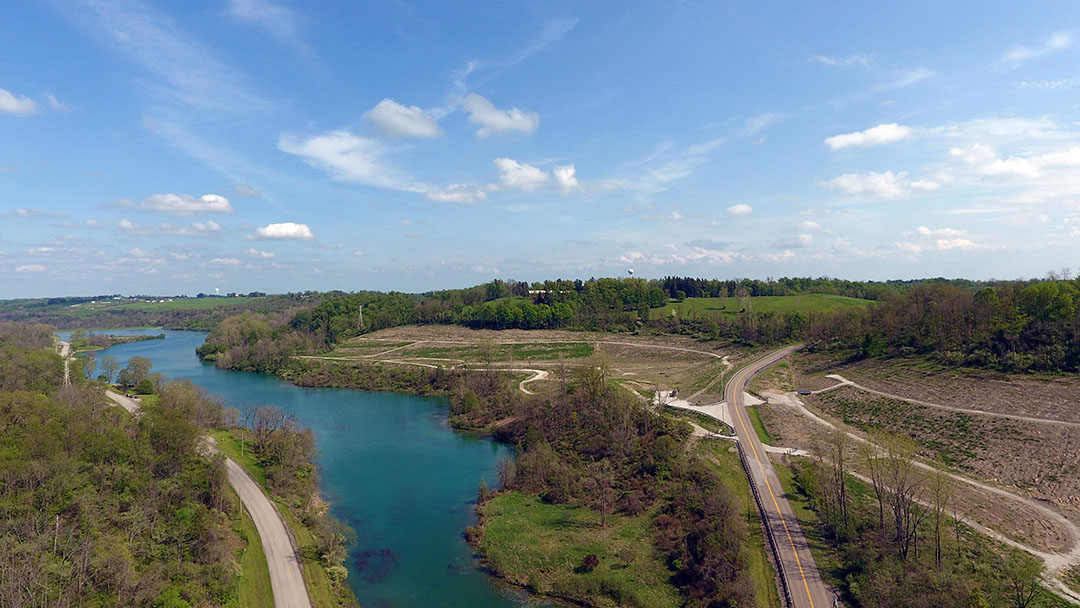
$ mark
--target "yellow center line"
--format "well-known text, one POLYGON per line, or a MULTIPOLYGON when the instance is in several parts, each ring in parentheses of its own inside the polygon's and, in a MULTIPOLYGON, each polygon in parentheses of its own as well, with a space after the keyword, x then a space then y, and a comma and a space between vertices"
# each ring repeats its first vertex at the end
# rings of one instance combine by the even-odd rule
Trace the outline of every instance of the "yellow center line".
POLYGON ((749 440, 752 451, 761 471, 761 476, 765 482, 778 516, 783 526, 795 557, 811 608, 815 607, 813 601, 802 565, 786 522, 779 508, 778 503, 762 464, 753 441, 750 437, 736 401, 746 372, 744 371, 737 374, 734 386, 732 407, 735 411, 745 435, 749 440))

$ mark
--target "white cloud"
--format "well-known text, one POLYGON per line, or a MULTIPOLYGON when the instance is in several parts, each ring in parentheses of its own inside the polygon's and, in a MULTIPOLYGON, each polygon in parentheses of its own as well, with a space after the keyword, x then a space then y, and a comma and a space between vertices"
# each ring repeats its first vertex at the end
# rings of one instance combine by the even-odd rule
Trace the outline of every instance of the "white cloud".
POLYGON ((214 258, 209 261, 209 265, 220 266, 238 266, 243 264, 243 262, 236 258, 214 258))
POLYGON ((684 219, 684 217, 679 211, 675 210, 673 210, 668 217, 672 220, 676 221, 684 219))
POLYGON ((133 258, 140 259, 148 258, 152 257, 150 254, 138 248, 133 248, 128 251, 128 255, 133 258))
POLYGON ((230 203, 227 198, 214 194, 207 194, 197 198, 184 194, 155 194, 148 197, 142 202, 141 208, 164 212, 176 216, 186 216, 198 213, 213 212, 227 213, 233 211, 230 203))
POLYGON ((382 158, 385 153, 383 145, 375 139, 357 136, 347 131, 338 130, 304 139, 285 134, 280 136, 277 145, 281 151, 303 158, 309 165, 326 171, 334 179, 387 188, 410 190, 414 189, 401 186, 402 181, 396 171, 383 163, 382 158))
POLYGON ((310 240, 314 238, 313 234, 307 224, 288 222, 282 223, 271 223, 266 226, 258 228, 256 232, 258 237, 269 239, 285 239, 310 240))
POLYGON ((35 112, 37 108, 37 104, 32 99, 25 97, 17 97, 6 89, 0 88, 0 112, 15 114, 30 114, 35 112))
POLYGON ((483 126, 477 131, 477 137, 484 138, 494 134, 501 134, 516 131, 526 134, 534 133, 539 125, 539 115, 535 112, 521 110, 515 107, 508 110, 499 110, 487 99, 475 93, 471 93, 461 101, 461 105, 469 114, 469 121, 483 126))
POLYGON ((929 236, 952 237, 964 236, 967 232, 965 230, 950 228, 941 228, 932 230, 925 226, 919 226, 916 230, 920 235, 929 236))
POLYGON ((183 236, 206 236, 221 231, 222 227, 214 221, 210 220, 206 222, 195 222, 188 226, 173 226, 169 224, 163 224, 158 227, 164 234, 183 236))
POLYGON ((908 197, 918 192, 923 192, 937 189, 940 185, 931 180, 909 180, 907 171, 896 173, 888 171, 883 173, 875 172, 845 174, 829 180, 825 185, 832 189, 841 191, 853 196, 888 200, 908 197))
POLYGON ((503 157, 494 159, 493 163, 500 169, 500 186, 504 188, 519 188, 526 191, 532 191, 538 189, 550 180, 550 175, 544 171, 532 165, 520 163, 512 159, 503 157))
POLYGON ((964 250, 969 250, 981 248, 981 247, 969 239, 963 238, 952 238, 950 239, 937 239, 935 244, 937 249, 940 251, 946 251, 955 249, 964 250))
POLYGON ((42 272, 47 270, 46 266, 35 264, 28 264, 24 265, 20 265, 15 268, 15 271, 19 273, 38 272, 42 272))
POLYGON ((1040 172, 1040 167, 1038 163, 1026 158, 1010 158, 1008 159, 998 159, 980 168, 978 172, 982 175, 993 178, 1003 178, 1007 179, 1014 178, 1030 179, 1038 177, 1040 172))
POLYGON ((483 189, 471 187, 461 184, 453 184, 442 190, 430 190, 423 193, 426 199, 437 202, 444 202, 468 204, 485 199, 487 196, 483 189))
POLYGON ((858 65, 856 66, 868 67, 871 63, 871 57, 867 55, 861 55, 857 54, 846 57, 838 57, 819 55, 811 55, 811 60, 822 64, 834 67, 844 67, 858 65))
POLYGON ((365 117, 381 132, 386 135, 401 137, 432 138, 441 134, 441 130, 433 117, 422 109, 416 106, 407 107, 398 103, 391 99, 387 98, 381 101, 371 110, 366 113, 365 117))
POLYGON ((821 227, 819 223, 811 220, 802 220, 799 225, 802 230, 807 230, 807 231, 820 229, 821 227))
POLYGON ((576 176, 576 167, 571 163, 570 165, 558 165, 554 166, 552 172, 557 183, 560 189, 564 194, 572 191, 578 188, 579 182, 576 176))
POLYGON ((805 246, 809 246, 813 244, 813 236, 810 234, 799 234, 798 237, 798 241, 800 245, 805 246))
POLYGON ((859 147, 868 147, 882 145, 910 138, 914 133, 914 129, 894 123, 886 123, 865 130, 845 134, 832 136, 825 139, 824 143, 833 150, 854 146, 859 147))
POLYGON ((736 204, 727 208, 726 212, 728 215, 737 216, 747 215, 751 214, 753 210, 751 206, 747 204, 736 204))
POLYGON ((1072 38, 1070 34, 1066 32, 1056 32, 1047 39, 1041 47, 1031 47, 1019 46, 1006 53, 1002 58, 1002 62, 1013 64, 1017 64, 1067 48, 1072 45, 1072 38))
POLYGON ((261 251, 254 248, 249 248, 245 253, 247 256, 258 259, 268 259, 276 257, 274 252, 261 251))

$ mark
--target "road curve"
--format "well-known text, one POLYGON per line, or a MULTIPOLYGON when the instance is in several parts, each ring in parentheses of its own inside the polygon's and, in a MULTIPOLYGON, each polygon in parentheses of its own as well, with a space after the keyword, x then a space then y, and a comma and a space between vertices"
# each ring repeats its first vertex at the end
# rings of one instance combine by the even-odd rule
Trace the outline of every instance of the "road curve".
POLYGON ((753 428, 746 411, 743 394, 753 376, 802 346, 800 345, 779 350, 751 363, 732 375, 725 389, 725 399, 734 422, 734 427, 747 462, 752 484, 762 510, 763 522, 773 540, 773 545, 793 608, 833 608, 834 595, 823 582, 804 535, 763 445, 753 428))
MULTIPOLYGON (((303 578, 299 557, 291 537, 277 509, 250 475, 232 459, 226 456, 225 461, 229 482, 236 492, 245 508, 250 515, 261 540, 269 572, 275 608, 310 608, 311 605, 303 578)), ((133 415, 138 415, 139 405, 137 401, 107 389, 106 395, 115 402, 133 415)), ((211 438, 206 438, 208 446, 215 451, 219 451, 211 438)))

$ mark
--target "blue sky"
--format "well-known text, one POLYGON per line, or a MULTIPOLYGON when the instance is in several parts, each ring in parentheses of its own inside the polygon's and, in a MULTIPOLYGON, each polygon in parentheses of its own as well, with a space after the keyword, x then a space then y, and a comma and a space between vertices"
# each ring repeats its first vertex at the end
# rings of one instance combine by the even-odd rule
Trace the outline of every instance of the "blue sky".
POLYGON ((1080 17, 1073 3, 910 2, 890 7, 874 3, 566 2, 351 2, 307 3, 261 0, 210 0, 185 2, 11 0, 0 11, 0 34, 8 41, 0 65, 0 298, 79 294, 390 289, 413 291, 472 285, 498 277, 525 280, 625 275, 730 277, 831 276, 859 279, 928 277, 1017 278, 1080 265, 1080 17))

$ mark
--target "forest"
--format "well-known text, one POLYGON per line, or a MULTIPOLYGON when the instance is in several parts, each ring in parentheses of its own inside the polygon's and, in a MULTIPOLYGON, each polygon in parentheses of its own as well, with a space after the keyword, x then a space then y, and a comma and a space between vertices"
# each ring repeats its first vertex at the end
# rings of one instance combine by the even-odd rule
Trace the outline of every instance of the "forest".
POLYGON ((0 605, 7 606, 225 606, 234 595, 237 576, 233 554, 241 544, 228 519, 237 507, 229 491, 222 459, 201 457, 198 447, 202 431, 196 420, 212 423, 221 410, 209 402, 178 401, 166 393, 138 419, 105 404, 101 391, 84 382, 63 386, 61 357, 48 350, 20 348, 4 339, 3 387, 0 393, 0 543, 0 605))

